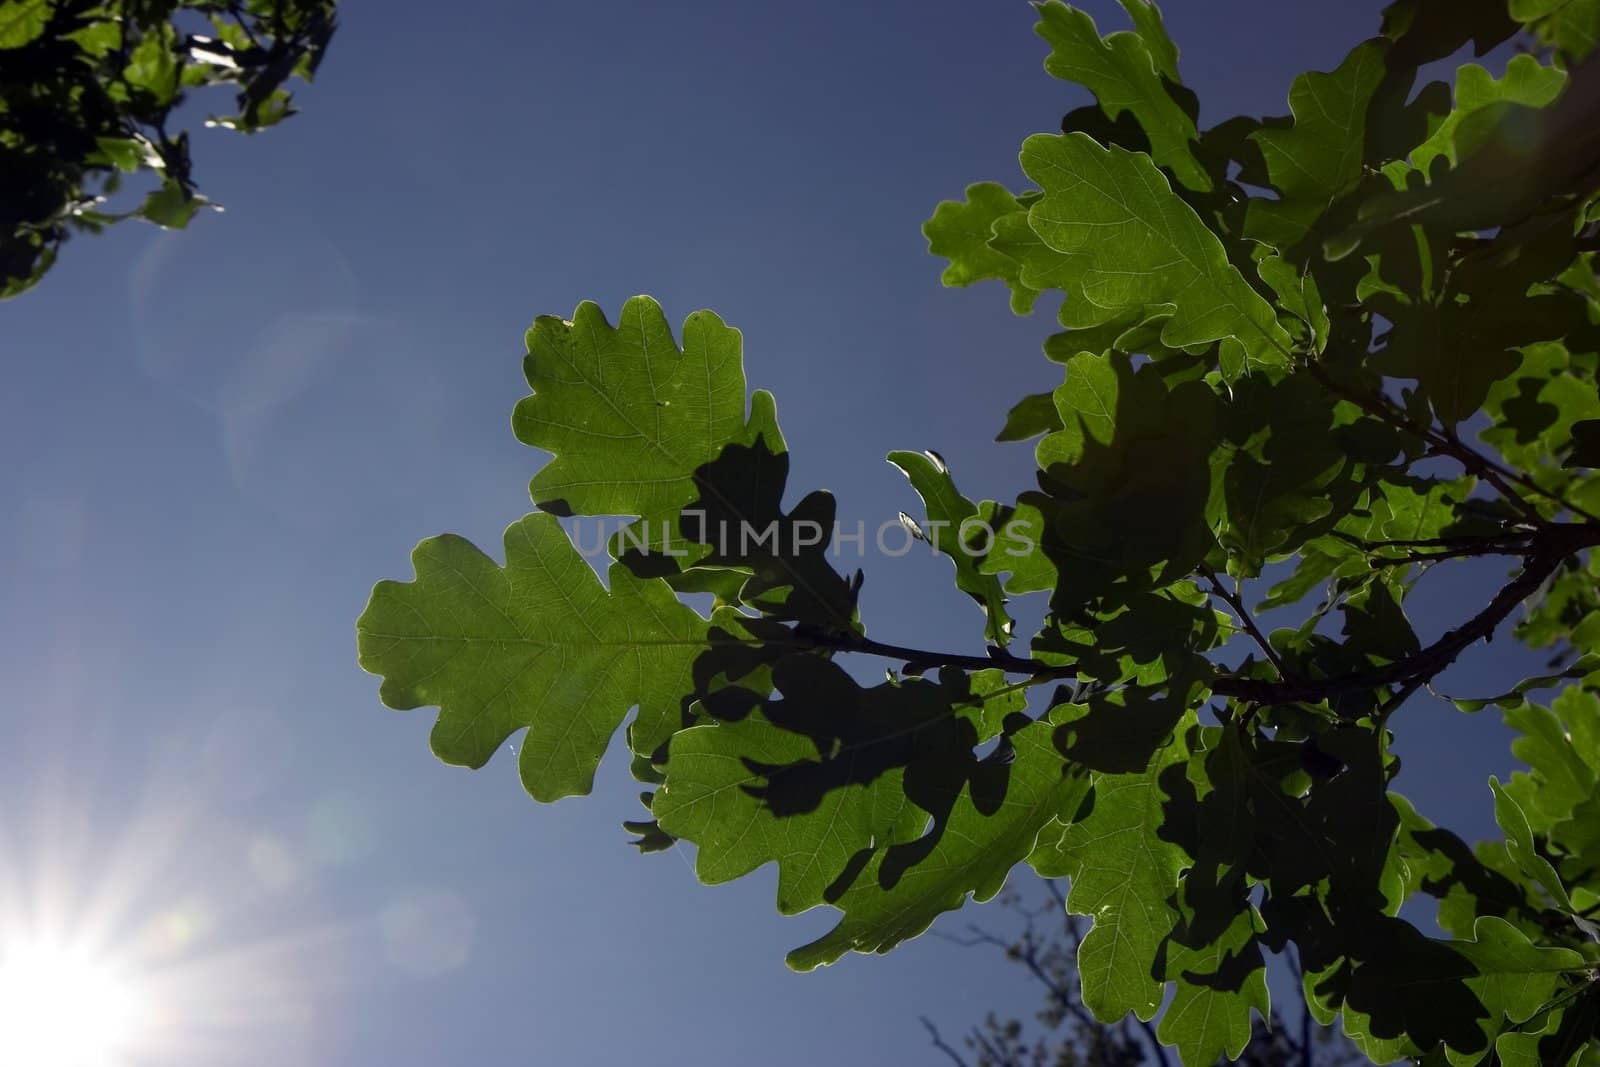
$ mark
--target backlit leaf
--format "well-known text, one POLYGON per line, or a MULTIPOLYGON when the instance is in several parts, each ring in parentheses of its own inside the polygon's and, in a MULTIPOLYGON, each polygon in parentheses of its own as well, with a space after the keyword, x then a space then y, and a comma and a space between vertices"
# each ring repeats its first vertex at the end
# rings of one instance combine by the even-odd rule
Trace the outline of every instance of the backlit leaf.
POLYGON ((510 526, 505 537, 506 565, 500 567, 465 540, 448 535, 422 542, 414 552, 415 581, 379 583, 357 625, 361 666, 385 679, 379 693, 386 705, 403 710, 431 704, 441 710, 431 737, 433 750, 444 762, 479 768, 516 732, 527 728, 518 757, 523 784, 536 799, 547 801, 590 791, 596 766, 628 710, 639 706, 641 718, 674 715, 683 694, 692 690, 690 667, 707 642, 706 622, 679 602, 660 580, 638 580, 619 564, 610 570, 611 589, 604 588, 552 516, 533 514, 510 526))
POLYGON ((1195 122, 1163 81, 1176 81, 1176 51, 1161 24, 1157 10, 1142 0, 1129 0, 1126 5, 1135 17, 1137 32, 1115 32, 1102 40, 1089 14, 1055 0, 1038 5, 1040 19, 1035 31, 1053 47, 1044 65, 1053 76, 1083 85, 1094 94, 1106 115, 1113 120, 1129 112, 1144 129, 1152 145, 1156 163, 1172 170, 1182 184, 1202 192, 1212 189, 1212 180, 1193 155, 1192 145, 1198 138, 1195 122))
POLYGON ((1297 77, 1288 97, 1295 123, 1284 129, 1267 129, 1255 134, 1279 200, 1255 199, 1250 204, 1246 224, 1247 236, 1286 248, 1298 242, 1335 200, 1350 190, 1362 176, 1367 109, 1384 76, 1388 42, 1377 40, 1361 44, 1331 73, 1310 72, 1297 77))
MULTIPOLYGON (((1104 148, 1083 135, 1036 135, 1024 141, 1022 167, 1046 194, 1029 211, 1029 225, 1056 256, 1039 286, 1067 290, 1064 320, 1077 327, 1095 326, 1131 315, 1169 315, 1160 335, 1164 344, 1176 348, 1233 338, 1244 348, 1248 367, 1284 366, 1291 342, 1269 305, 1230 264, 1219 240, 1172 190, 1147 157, 1118 148, 1104 148)), ((1025 267, 1024 281, 1034 284, 1025 267)))

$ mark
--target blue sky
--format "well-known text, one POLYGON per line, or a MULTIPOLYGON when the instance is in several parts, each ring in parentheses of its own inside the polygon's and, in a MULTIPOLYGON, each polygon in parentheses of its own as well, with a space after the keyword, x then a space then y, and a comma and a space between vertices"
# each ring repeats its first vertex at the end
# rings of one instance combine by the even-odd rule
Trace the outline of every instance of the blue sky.
MULTIPOLYGON (((10 683, 0 764, 0 934, 32 924, 71 928, 135 961, 163 997, 164 1065, 739 1064, 932 1062, 917 1015, 959 1032, 993 1006, 1031 1013, 1035 994, 1005 962, 931 938, 805 976, 786 972, 782 953, 832 925, 826 913, 780 919, 769 871, 716 890, 696 885, 685 854, 637 857, 617 824, 639 812, 623 766, 603 768, 596 796, 541 808, 524 796, 507 757, 474 774, 437 764, 426 749, 432 712, 390 713, 355 664, 353 624, 375 579, 409 577, 408 550, 423 536, 454 530, 498 555, 500 530, 527 510, 526 481, 542 459, 510 436, 524 330, 534 315, 651 292, 674 319, 708 306, 744 331, 748 379, 776 393, 799 487, 832 489, 845 519, 878 522, 917 502, 885 451, 937 448, 968 495, 1007 498, 1031 483, 1031 447, 991 443, 1010 403, 1060 380, 1038 350, 1052 312, 1013 320, 1000 289, 943 290, 918 228, 937 202, 984 178, 1019 184, 1017 146, 1084 98, 1046 76, 1026 3, 476 3, 451 9, 409 0, 349 0, 340 33, 301 116, 257 139, 196 131, 197 176, 227 213, 203 215, 182 234, 135 226, 73 242, 45 284, 0 310, 9 379, 0 394, 0 674, 10 683)), ((1377 24, 1378 3, 1184 2, 1167 16, 1209 123, 1241 111, 1280 113, 1294 73, 1331 67, 1377 24)), ((1423 809, 1472 838, 1492 830, 1485 776, 1511 767, 1498 723, 1421 704, 1400 716, 1405 789, 1423 809)), ((899 643, 979 648, 978 618, 934 558, 873 560, 862 603, 875 637, 899 643)), ((1462 567, 1426 597, 1425 634, 1487 599, 1497 575, 1462 567)), ((1451 682, 1469 691, 1510 673, 1504 642, 1473 653, 1451 682)), ((1122 23, 1113 3, 1087 3, 1105 29, 1122 23)))

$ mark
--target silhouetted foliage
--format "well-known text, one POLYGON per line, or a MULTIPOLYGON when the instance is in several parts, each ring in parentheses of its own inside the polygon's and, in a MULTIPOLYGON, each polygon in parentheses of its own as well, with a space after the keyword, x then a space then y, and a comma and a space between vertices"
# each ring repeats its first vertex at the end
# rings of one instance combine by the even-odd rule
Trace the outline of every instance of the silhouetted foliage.
MULTIPOLYGON (((960 1067, 1166 1067, 1172 1060, 1151 1026, 1131 1016, 1109 1023, 1100 1021, 1084 1007, 1076 960, 1087 926, 1083 918, 1066 912, 1064 888, 1046 880, 1034 903, 1009 885, 997 900, 1006 930, 998 931, 991 925, 968 924, 963 935, 938 934, 946 939, 970 947, 992 949, 1023 970, 1038 984, 1043 1002, 1028 1020, 1007 1011, 989 1014, 953 1044, 932 1020, 921 1021, 939 1054, 960 1067)), ((1302 999, 1288 1013, 1275 1006, 1267 1019, 1256 1018, 1249 1043, 1234 1062, 1254 1067, 1343 1067, 1366 1060, 1335 1028, 1317 1023, 1302 999)))

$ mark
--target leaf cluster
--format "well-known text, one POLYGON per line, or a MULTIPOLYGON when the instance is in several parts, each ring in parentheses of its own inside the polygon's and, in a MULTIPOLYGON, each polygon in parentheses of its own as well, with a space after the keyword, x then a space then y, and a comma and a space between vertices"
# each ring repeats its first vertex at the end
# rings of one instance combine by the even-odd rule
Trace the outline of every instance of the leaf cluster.
POLYGON ((1087 14, 1051 0, 1037 6, 1048 71, 1094 97, 1021 147, 1022 189, 984 181, 936 210, 924 229, 951 285, 1000 280, 1019 314, 1055 302, 1058 328, 1043 344, 1063 380, 1011 410, 999 438, 1036 441, 1037 487, 1011 500, 972 499, 936 454, 892 453, 924 505, 905 525, 951 557, 956 588, 979 609, 971 653, 915 649, 870 638, 857 604, 862 577, 832 566, 833 497, 812 491, 787 508, 789 461, 770 395, 747 397, 739 334, 705 310, 674 328, 649 298, 630 299, 614 326, 593 304, 533 324, 514 431, 555 456, 531 482, 536 512, 508 530, 504 565, 453 536, 419 545, 414 581, 380 583, 358 625, 360 659, 392 708, 439 707, 432 747, 446 761, 478 768, 520 730, 522 781, 539 800, 586 792, 612 735, 621 727, 647 812, 627 824, 644 852, 692 842, 701 879, 719 883, 776 864, 779 910, 837 909, 836 928, 788 957, 799 970, 894 947, 968 901, 993 898, 1018 864, 1069 883, 1066 911, 1092 920, 1075 955, 1081 1004, 1101 1022, 1143 1021, 1191 1067, 1239 1055, 1270 1011, 1268 957, 1299 960, 1308 1009, 1378 1062, 1553 1064, 1594 1062, 1600 1012, 1600 808, 1600 474, 1600 280, 1598 0, 1398 0, 1336 69, 1295 79, 1284 116, 1205 122, 1154 4, 1122 0, 1132 27, 1103 37, 1087 14), (1473 848, 1421 816, 1395 788, 1402 710, 1473 646, 1505 632, 1551 655, 1549 671, 1492 697, 1460 696, 1463 713, 1503 708, 1528 770, 1486 793, 1505 838, 1473 848), (1411 594, 1465 557, 1505 561, 1507 579, 1439 636, 1420 634, 1405 613, 1411 594), (557 518, 625 516, 602 585, 557 518), (1424 69, 1470 45, 1481 57, 1513 41, 1524 47, 1499 75, 1470 62, 1448 83, 1417 84, 1424 69), (1045 623, 1021 651, 1007 601, 1032 595, 1047 605, 1045 623), (841 666, 864 656, 896 665, 874 686, 841 666), (1437 928, 1415 922, 1417 897, 1437 902, 1437 928), (973 531, 1028 530, 1023 548, 973 531), (684 594, 711 594, 714 610, 695 612, 684 594))
POLYGON ((35 285, 56 259, 61 244, 74 232, 96 232, 126 218, 141 218, 165 227, 183 227, 208 200, 198 193, 193 177, 188 133, 172 129, 172 117, 191 91, 221 85, 235 88, 234 113, 211 117, 206 124, 254 134, 295 113, 287 83, 293 78, 311 81, 336 27, 336 0, 0 0, 0 300, 35 285), (160 183, 129 210, 115 213, 105 206, 127 175, 152 174, 160 183))

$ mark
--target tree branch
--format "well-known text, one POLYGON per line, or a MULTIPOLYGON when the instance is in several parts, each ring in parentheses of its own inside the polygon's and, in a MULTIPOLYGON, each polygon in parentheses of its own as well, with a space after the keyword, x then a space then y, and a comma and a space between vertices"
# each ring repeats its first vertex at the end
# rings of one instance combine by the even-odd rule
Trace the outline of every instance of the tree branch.
POLYGON ((1398 556, 1374 555, 1368 561, 1369 566, 1374 569, 1392 566, 1433 563, 1453 559, 1479 557, 1491 555, 1523 555, 1527 549, 1508 546, 1478 546, 1449 549, 1431 552, 1410 551, 1398 556))
MULTIPOLYGON (((1268 705, 1320 701, 1349 691, 1399 685, 1412 690, 1432 680, 1476 641, 1489 637, 1520 603, 1532 595, 1568 556, 1600 545, 1600 524, 1546 523, 1530 534, 1522 573, 1501 589, 1481 613, 1414 655, 1373 670, 1314 680, 1285 679, 1270 681, 1222 675, 1211 680, 1208 687, 1217 695, 1268 705)), ((1026 677, 1030 685, 1076 677, 1075 665, 1052 665, 1018 656, 991 646, 988 657, 938 652, 878 642, 857 634, 807 633, 806 646, 900 659, 919 671, 946 665, 968 670, 996 669, 1026 677)))
POLYGON ((1450 665, 1467 647, 1491 635, 1501 622, 1528 597, 1573 553, 1600 545, 1600 525, 1578 524, 1549 524, 1538 531, 1532 539, 1522 573, 1501 589, 1485 609, 1457 630, 1450 631, 1433 644, 1411 656, 1378 669, 1305 682, 1268 682, 1251 679, 1224 677, 1214 680, 1210 688, 1216 694, 1270 704, 1319 701, 1347 691, 1397 685, 1414 687, 1430 680, 1450 665))
POLYGON ((918 671, 947 666, 970 670, 1000 669, 1007 673, 1027 676, 1034 683, 1075 678, 1077 673, 1074 665, 1053 666, 1037 660, 1018 657, 993 646, 987 656, 940 652, 884 643, 855 634, 811 633, 807 635, 810 647, 872 655, 904 661, 909 668, 918 671))
POLYGON ((1363 551, 1376 552, 1394 548, 1420 549, 1439 548, 1450 548, 1477 549, 1483 554, 1503 554, 1502 550, 1515 542, 1516 546, 1512 554, 1517 554, 1524 550, 1527 540, 1532 536, 1533 530, 1514 531, 1489 537, 1459 536, 1424 539, 1405 539, 1374 541, 1358 538, 1339 530, 1330 530, 1329 535, 1363 551))

